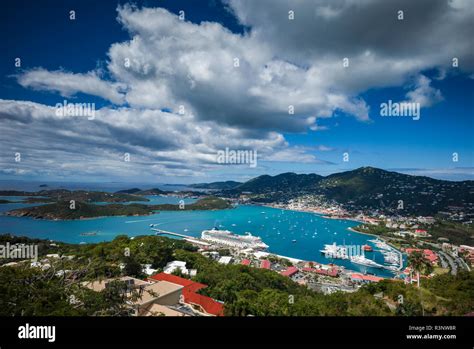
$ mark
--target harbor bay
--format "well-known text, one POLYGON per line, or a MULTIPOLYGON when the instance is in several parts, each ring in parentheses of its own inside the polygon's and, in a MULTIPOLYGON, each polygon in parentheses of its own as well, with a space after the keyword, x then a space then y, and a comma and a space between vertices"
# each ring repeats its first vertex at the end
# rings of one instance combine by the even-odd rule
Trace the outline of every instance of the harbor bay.
MULTIPOLYGON (((268 252, 289 257, 326 264, 333 263, 351 270, 386 277, 393 277, 394 273, 389 270, 356 264, 348 260, 327 257, 321 252, 327 244, 358 246, 368 245, 373 247, 373 252, 366 253, 366 257, 379 264, 383 264, 384 256, 373 242, 374 236, 354 232, 348 229, 359 224, 357 221, 337 219, 327 219, 318 214, 273 208, 255 205, 239 205, 232 209, 205 211, 164 211, 148 216, 123 216, 76 220, 44 220, 22 217, 0 216, 0 232, 35 238, 48 239, 71 243, 90 243, 113 240, 118 235, 136 236, 155 234, 150 228, 151 224, 157 228, 194 237, 200 237, 203 230, 214 228, 231 231, 237 234, 250 233, 261 238, 269 246, 268 252)), ((182 198, 170 196, 149 196, 152 203, 178 203, 182 198)), ((34 205, 18 203, 1 204, 2 213, 15 208, 34 205)), ((192 203, 194 199, 185 199, 187 203, 192 203)))

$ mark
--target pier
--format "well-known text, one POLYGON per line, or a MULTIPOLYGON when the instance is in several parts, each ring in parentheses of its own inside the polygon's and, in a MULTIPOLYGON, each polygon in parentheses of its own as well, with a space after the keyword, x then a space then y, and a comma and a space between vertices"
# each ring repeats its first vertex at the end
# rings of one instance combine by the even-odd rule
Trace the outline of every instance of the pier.
POLYGON ((150 229, 157 232, 157 235, 170 235, 179 237, 184 238, 193 239, 193 237, 182 234, 171 232, 155 228, 152 228, 150 229))
POLYGON ((210 246, 210 244, 202 241, 198 238, 196 238, 186 235, 178 233, 166 231, 161 229, 153 228, 150 229, 156 232, 156 235, 169 235, 178 237, 182 238, 187 241, 192 243, 199 244, 205 246, 210 246))

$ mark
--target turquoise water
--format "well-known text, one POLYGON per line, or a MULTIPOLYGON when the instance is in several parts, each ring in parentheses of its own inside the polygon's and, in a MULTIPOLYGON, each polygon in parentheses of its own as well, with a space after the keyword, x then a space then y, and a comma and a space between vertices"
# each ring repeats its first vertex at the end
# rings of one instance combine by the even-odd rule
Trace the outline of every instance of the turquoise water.
MULTIPOLYGON (((21 203, 28 197, 22 196, 0 196, 0 200, 1 199, 9 200, 15 203, 4 204, 0 204, 0 223, 2 218, 1 214, 8 211, 15 209, 24 208, 24 207, 37 206, 43 205, 45 204, 34 203, 36 204, 31 204, 21 203)), ((39 196, 32 196, 38 198, 42 198, 39 196)), ((0 230, 1 234, 4 230, 0 230)), ((1 222, 0 224, 0 228, 1 228, 1 222)))
MULTIPOLYGON (((347 229, 359 223, 353 221, 326 219, 316 214, 277 209, 258 206, 244 205, 233 209, 214 211, 164 211, 150 216, 130 217, 113 217, 68 221, 50 221, 16 217, 0 216, 0 233, 8 233, 36 238, 43 238, 72 243, 110 241, 117 235, 122 234, 133 236, 152 234, 149 224, 155 224, 161 229, 197 237, 201 234, 202 230, 218 227, 222 229, 227 229, 240 234, 248 232, 261 237, 264 242, 270 246, 269 251, 273 253, 305 260, 342 265, 349 269, 384 276, 392 276, 392 272, 353 264, 348 261, 326 259, 320 252, 324 245, 334 243, 359 245, 368 244, 374 246, 367 241, 374 237, 352 232, 347 229), (81 233, 96 232, 96 236, 81 236, 81 233)), ((17 203, 0 205, 1 213, 14 208, 34 205, 17 203)), ((383 257, 378 251, 366 254, 367 258, 372 258, 379 263, 383 263, 383 257)), ((175 203, 181 199, 174 197, 166 197, 162 199, 153 197, 157 200, 176 200, 169 203, 175 203)))

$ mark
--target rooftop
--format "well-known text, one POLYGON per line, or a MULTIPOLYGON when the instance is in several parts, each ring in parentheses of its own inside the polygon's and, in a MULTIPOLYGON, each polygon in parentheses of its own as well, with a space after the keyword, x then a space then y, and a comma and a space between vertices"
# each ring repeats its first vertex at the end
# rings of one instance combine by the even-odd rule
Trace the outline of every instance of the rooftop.
POLYGON ((183 286, 165 281, 158 281, 160 282, 153 283, 145 286, 142 293, 140 298, 133 303, 142 305, 150 302, 154 300, 165 296, 183 289, 183 286))
POLYGON ((160 273, 150 277, 150 279, 160 281, 166 281, 177 284, 183 286, 182 294, 184 298, 184 302, 198 307, 205 313, 210 315, 219 316, 223 316, 224 310, 224 304, 215 300, 210 297, 201 295, 195 292, 201 289, 207 287, 207 285, 203 284, 187 279, 176 276, 170 274, 160 273))
POLYGON ((268 260, 262 260, 260 264, 260 268, 266 269, 270 269, 271 265, 270 261, 268 260))
POLYGON ((384 279, 384 278, 371 275, 365 275, 357 273, 354 273, 350 275, 353 280, 361 281, 378 282, 384 279))
POLYGON ((107 284, 114 281, 120 281, 125 282, 130 286, 137 287, 141 286, 150 285, 150 282, 145 281, 138 279, 126 276, 123 277, 106 279, 101 280, 87 281, 82 283, 82 285, 94 291, 99 292, 105 289, 107 284))
POLYGON ((294 267, 295 266, 291 266, 286 269, 288 270, 283 271, 280 273, 281 275, 290 277, 295 274, 299 271, 298 268, 294 267))
POLYGON ((335 277, 338 275, 339 271, 337 268, 323 269, 321 269, 315 268, 306 267, 301 270, 308 272, 313 272, 319 274, 328 276, 335 277))

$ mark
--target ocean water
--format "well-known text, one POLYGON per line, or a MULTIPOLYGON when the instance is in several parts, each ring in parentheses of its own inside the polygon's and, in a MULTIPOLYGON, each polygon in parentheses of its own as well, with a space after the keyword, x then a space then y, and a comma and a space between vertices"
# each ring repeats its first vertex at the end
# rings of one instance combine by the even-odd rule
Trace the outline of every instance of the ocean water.
MULTIPOLYGON (((374 248, 374 252, 366 253, 366 257, 373 259, 379 263, 383 263, 383 257, 369 240, 375 237, 350 231, 347 229, 359 224, 357 222, 345 220, 326 219, 317 214, 291 211, 251 205, 240 205, 233 209, 213 211, 163 211, 149 216, 131 217, 112 217, 67 221, 49 221, 0 215, 0 233, 10 233, 16 235, 55 240, 71 243, 83 243, 109 241, 118 235, 125 234, 129 236, 148 235, 153 233, 150 229, 150 224, 156 224, 156 228, 196 237, 200 237, 201 231, 215 227, 230 230, 239 234, 249 232, 260 237, 269 246, 269 252, 309 261, 342 265, 351 270, 383 276, 394 276, 390 271, 357 265, 345 260, 334 260, 325 258, 320 252, 324 245, 334 243, 352 245, 360 245, 369 244, 374 248), (80 234, 94 232, 94 236, 84 236, 80 234)), ((0 204, 0 213, 19 207, 34 206, 31 204, 0 204)), ((176 203, 181 199, 177 197, 155 197, 153 203, 176 203)))

